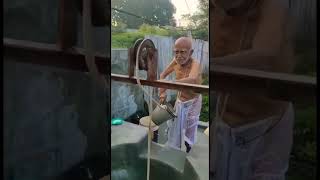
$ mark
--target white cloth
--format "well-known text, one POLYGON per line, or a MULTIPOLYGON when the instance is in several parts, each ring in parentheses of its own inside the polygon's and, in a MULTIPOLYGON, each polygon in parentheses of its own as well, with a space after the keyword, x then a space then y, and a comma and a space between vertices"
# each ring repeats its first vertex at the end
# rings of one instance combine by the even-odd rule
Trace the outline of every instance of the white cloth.
POLYGON ((293 138, 293 132, 294 112, 291 102, 282 117, 272 117, 247 125, 236 128, 231 128, 218 117, 214 123, 212 123, 212 136, 210 139, 211 152, 210 167, 210 179, 217 180, 284 180, 288 165, 293 138), (271 130, 264 134, 268 128, 271 130))
POLYGON ((191 146, 196 142, 197 128, 198 125, 202 102, 202 97, 200 94, 199 96, 191 100, 183 102, 178 99, 177 100, 175 106, 175 108, 177 116, 178 117, 173 120, 171 120, 167 121, 168 129, 168 140, 166 144, 168 146, 172 148, 179 149, 181 149, 182 145, 185 141, 191 146))

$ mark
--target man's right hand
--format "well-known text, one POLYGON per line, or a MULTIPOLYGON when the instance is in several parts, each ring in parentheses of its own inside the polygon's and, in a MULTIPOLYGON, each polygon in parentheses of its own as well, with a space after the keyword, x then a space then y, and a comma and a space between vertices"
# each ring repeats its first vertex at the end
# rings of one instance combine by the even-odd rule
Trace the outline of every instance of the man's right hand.
POLYGON ((161 97, 161 94, 164 94, 166 90, 165 88, 159 88, 159 93, 161 97))
POLYGON ((159 103, 162 104, 166 101, 166 98, 167 96, 165 91, 160 94, 160 99, 159 103))

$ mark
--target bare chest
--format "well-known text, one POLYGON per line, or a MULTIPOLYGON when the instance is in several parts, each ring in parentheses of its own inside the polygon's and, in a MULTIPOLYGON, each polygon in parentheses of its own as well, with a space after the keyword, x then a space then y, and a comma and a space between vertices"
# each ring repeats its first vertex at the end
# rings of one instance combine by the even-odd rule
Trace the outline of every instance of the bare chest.
POLYGON ((188 77, 191 71, 191 66, 187 65, 189 66, 184 67, 177 65, 176 67, 175 65, 174 71, 175 69, 176 78, 177 80, 188 77))

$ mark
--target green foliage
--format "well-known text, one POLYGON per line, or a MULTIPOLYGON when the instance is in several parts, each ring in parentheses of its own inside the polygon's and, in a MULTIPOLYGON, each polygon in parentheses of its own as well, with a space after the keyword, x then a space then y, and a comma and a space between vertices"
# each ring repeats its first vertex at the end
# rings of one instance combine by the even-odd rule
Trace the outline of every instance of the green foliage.
POLYGON ((314 41, 303 39, 304 35, 305 34, 297 34, 297 36, 295 40, 294 52, 296 60, 296 65, 294 73, 297 74, 306 75, 315 77, 316 75, 317 54, 317 47, 314 41))
POLYGON ((304 105, 306 104, 295 104, 296 111, 295 114, 294 137, 293 136, 294 141, 292 150, 291 155, 289 168, 288 173, 288 180, 305 179, 312 179, 310 180, 316 179, 316 165, 315 167, 316 161, 316 133, 317 128, 316 123, 316 105, 314 104, 304 105))
POLYGON ((130 28, 136 29, 144 23, 148 23, 152 25, 175 25, 175 22, 173 16, 175 12, 175 8, 172 3, 168 0, 159 0, 155 1, 145 0, 112 0, 112 7, 120 10, 125 11, 138 16, 143 17, 148 20, 148 21, 120 12, 112 10, 112 22, 119 22, 117 21, 124 22, 130 28))
POLYGON ((209 96, 207 94, 203 94, 202 97, 202 105, 200 117, 200 121, 207 122, 209 121, 209 96))
POLYGON ((200 39, 206 41, 208 41, 208 28, 198 28, 200 29, 193 30, 192 33, 191 32, 193 38, 196 39, 200 39))
POLYGON ((125 32, 125 31, 122 27, 125 27, 125 24, 121 24, 118 26, 123 26, 121 27, 112 27, 112 48, 128 48, 132 46, 137 39, 142 38, 146 35, 150 35, 169 36, 174 38, 172 39, 176 39, 182 36, 186 36, 186 31, 183 29, 174 28, 170 27, 165 28, 161 28, 157 26, 154 26, 146 24, 142 24, 137 31, 133 32, 125 32))
POLYGON ((209 85, 209 75, 207 74, 202 74, 202 82, 203 80, 202 84, 205 85, 209 85))
POLYGON ((139 29, 139 33, 140 32, 146 35, 153 35, 168 36, 170 35, 170 32, 167 30, 166 29, 155 26, 151 26, 147 24, 142 24, 139 29))
POLYGON ((187 31, 184 29, 180 28, 176 28, 174 29, 168 29, 169 33, 169 37, 170 36, 174 39, 178 39, 178 38, 183 36, 187 36, 187 31))
MULTIPOLYGON (((317 129, 316 120, 316 104, 308 102, 300 102, 295 104, 295 114, 294 137, 294 141, 292 150, 291 155, 289 168, 288 173, 288 180, 309 179, 316 179, 316 138, 317 129)), ((296 42, 295 47, 296 67, 294 73, 303 75, 312 76, 316 77, 316 46, 310 42, 307 41, 300 38, 296 42)))
MULTIPOLYGON (((207 122, 209 121, 209 95, 207 94, 202 94, 202 105, 200 117, 200 121, 207 122)), ((208 75, 204 74, 202 78, 203 78, 203 80, 202 84, 204 85, 208 85, 209 83, 209 79, 208 75)))
POLYGON ((112 33, 112 43, 111 41, 112 48, 128 48, 132 46, 136 40, 140 38, 144 38, 144 34, 143 34, 139 32, 127 32, 125 33, 112 33))
MULTIPOLYGON (((288 174, 288 180, 309 179, 316 179, 316 135, 317 131, 316 118, 316 104, 308 102, 300 102, 295 104, 295 112, 294 139, 293 147, 292 149, 288 174)), ((294 73, 303 75, 312 76, 316 77, 316 54, 315 45, 302 39, 296 41, 295 51, 296 63, 296 67, 294 73)))
POLYGON ((310 161, 314 161, 316 157, 316 126, 316 112, 315 105, 314 105, 312 106, 311 106, 299 109, 296 110, 296 118, 294 133, 295 145, 293 150, 293 154, 299 159, 304 159, 310 161))
POLYGON ((184 17, 183 18, 190 21, 191 22, 188 26, 188 29, 191 29, 192 34, 193 38, 197 39, 201 39, 207 41, 209 36, 208 37, 209 27, 209 1, 205 0, 199 0, 199 7, 198 5, 199 11, 192 15, 187 14, 182 16, 184 17))
POLYGON ((311 48, 313 49, 308 49, 303 51, 299 50, 296 51, 296 55, 297 61, 295 71, 296 74, 299 74, 311 76, 315 77, 316 75, 316 60, 317 60, 316 56, 316 52, 315 48, 311 48))
POLYGON ((111 29, 112 27, 111 31, 114 33, 121 33, 125 32, 125 31, 127 27, 128 26, 124 23, 119 21, 117 22, 113 22, 112 25, 111 29))

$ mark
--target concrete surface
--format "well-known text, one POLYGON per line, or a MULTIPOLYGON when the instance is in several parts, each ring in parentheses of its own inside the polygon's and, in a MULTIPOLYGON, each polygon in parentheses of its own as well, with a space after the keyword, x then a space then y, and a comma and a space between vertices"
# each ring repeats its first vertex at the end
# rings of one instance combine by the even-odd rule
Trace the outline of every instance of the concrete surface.
POLYGON ((187 157, 187 158, 192 165, 198 175, 199 175, 200 179, 207 180, 209 180, 209 137, 204 134, 203 132, 204 130, 199 128, 197 136, 198 136, 198 140, 191 150, 187 157))
MULTIPOLYGON (((190 152, 187 156, 187 159, 191 162, 194 169, 199 175, 201 179, 208 180, 209 178, 209 137, 207 136, 203 133, 205 129, 208 125, 208 123, 199 122, 198 130, 197 135, 197 139, 196 143, 192 148, 190 152)), ((163 144, 167 141, 167 137, 165 132, 168 124, 164 123, 160 125, 158 133, 158 143, 163 144)), ((185 152, 186 148, 184 145, 182 148, 183 152, 184 150, 185 152)))
POLYGON ((121 125, 113 125, 111 128, 111 147, 113 147, 124 144, 135 144, 139 146, 140 145, 146 145, 142 143, 144 142, 142 141, 146 141, 147 131, 147 129, 141 126, 136 125, 132 123, 127 122, 123 121, 125 122, 121 125))
MULTIPOLYGON (((157 168, 157 172, 160 171, 166 173, 161 175, 163 179, 169 172, 174 175, 177 171, 183 174, 178 178, 194 180, 208 180, 209 168, 209 160, 208 137, 203 134, 204 129, 199 129, 198 137, 198 141, 194 146, 189 155, 182 151, 172 149, 164 146, 164 145, 153 142, 151 146, 151 168, 157 168), (167 168, 175 169, 173 171, 168 169, 167 168)), ((146 172, 146 168, 147 138, 147 128, 130 123, 124 121, 124 125, 112 126, 111 129, 111 156, 112 162, 116 162, 111 165, 112 169, 119 172, 118 174, 113 176, 114 177, 126 176, 136 170, 132 170, 133 166, 143 166, 139 169, 140 173, 146 172), (128 169, 125 173, 123 169, 128 169)), ((138 178, 138 174, 137 177, 131 177, 134 178, 138 178)), ((139 176, 140 178, 145 176, 139 176)))

